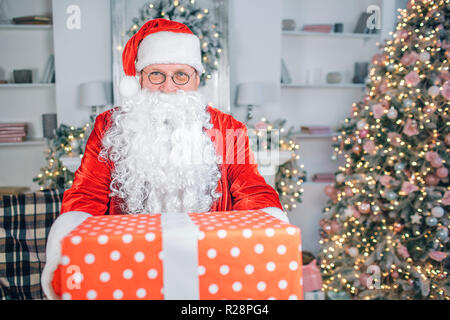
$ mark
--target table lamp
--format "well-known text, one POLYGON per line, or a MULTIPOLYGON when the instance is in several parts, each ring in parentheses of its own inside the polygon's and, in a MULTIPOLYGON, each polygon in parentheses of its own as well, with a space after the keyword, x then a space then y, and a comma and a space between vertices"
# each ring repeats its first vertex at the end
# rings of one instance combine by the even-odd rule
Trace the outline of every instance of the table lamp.
POLYGON ((99 110, 103 107, 109 104, 111 99, 109 99, 106 90, 104 82, 89 82, 87 83, 82 83, 80 86, 80 103, 84 106, 91 107, 91 120, 95 120, 95 119, 98 114, 99 110))
POLYGON ((247 105, 247 115, 246 122, 249 122, 253 117, 253 108, 256 106, 271 102, 271 94, 273 90, 271 85, 267 83, 255 82, 251 82, 247 83, 243 83, 238 85, 237 92, 236 105, 247 105))

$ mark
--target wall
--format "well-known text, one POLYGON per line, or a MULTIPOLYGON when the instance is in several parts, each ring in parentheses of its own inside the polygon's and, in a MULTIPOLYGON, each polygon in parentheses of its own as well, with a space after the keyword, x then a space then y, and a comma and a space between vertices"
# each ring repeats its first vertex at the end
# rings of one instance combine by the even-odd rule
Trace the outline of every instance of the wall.
POLYGON ((263 116, 274 118, 279 112, 279 94, 281 47, 281 37, 280 30, 282 1, 256 0, 230 0, 229 25, 229 43, 231 106, 231 113, 237 119, 241 121, 245 120, 247 108, 244 106, 238 106, 235 104, 236 98, 236 88, 239 83, 257 81, 274 83, 277 87, 275 102, 261 106, 255 107, 254 119, 258 120, 263 116))
POLYGON ((80 105, 79 100, 79 85, 84 82, 97 81, 112 82, 111 65, 111 35, 110 0, 53 0, 54 38, 56 77, 56 98, 58 117, 58 122, 78 126, 84 125, 89 120, 90 109, 80 105), (69 30, 66 25, 66 21, 69 16, 66 12, 68 5, 78 5, 81 10, 81 28, 77 30, 69 30))

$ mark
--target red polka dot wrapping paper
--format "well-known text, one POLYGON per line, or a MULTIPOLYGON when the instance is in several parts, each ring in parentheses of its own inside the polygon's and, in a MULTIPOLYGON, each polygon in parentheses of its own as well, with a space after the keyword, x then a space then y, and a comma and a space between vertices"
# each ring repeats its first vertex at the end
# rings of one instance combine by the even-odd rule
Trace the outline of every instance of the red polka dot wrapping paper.
MULTIPOLYGON (((198 272, 199 296, 201 300, 217 300, 224 299, 237 300, 254 299, 258 300, 273 299, 303 299, 303 289, 300 229, 259 210, 188 213, 191 219, 199 229, 198 240, 198 272)), ((69 234, 62 242, 62 261, 54 275, 53 286, 56 293, 64 300, 83 300, 87 299, 108 300, 122 299, 127 300, 147 299, 152 300, 164 299, 162 231, 160 214, 141 214, 133 215, 95 216, 88 219, 69 234)), ((179 261, 180 272, 183 272, 183 261, 179 261)))

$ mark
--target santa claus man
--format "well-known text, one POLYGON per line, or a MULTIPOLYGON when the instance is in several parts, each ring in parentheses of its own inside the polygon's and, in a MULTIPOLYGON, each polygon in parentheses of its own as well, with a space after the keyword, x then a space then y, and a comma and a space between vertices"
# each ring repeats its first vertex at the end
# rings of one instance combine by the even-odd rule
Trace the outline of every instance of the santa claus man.
POLYGON ((232 117, 206 104, 204 98, 197 90, 200 83, 200 76, 204 71, 201 60, 200 40, 184 24, 164 19, 156 19, 147 22, 128 42, 123 53, 123 64, 126 77, 121 81, 120 91, 124 99, 122 106, 105 112, 98 116, 87 143, 81 166, 76 172, 72 187, 64 193, 61 214, 52 225, 47 242, 47 261, 42 276, 42 286, 48 298, 58 299, 51 285, 53 274, 60 262, 60 241, 87 218, 94 215, 141 214, 242 210, 261 209, 283 220, 288 221, 275 190, 267 184, 259 173, 250 148, 246 126, 232 117))

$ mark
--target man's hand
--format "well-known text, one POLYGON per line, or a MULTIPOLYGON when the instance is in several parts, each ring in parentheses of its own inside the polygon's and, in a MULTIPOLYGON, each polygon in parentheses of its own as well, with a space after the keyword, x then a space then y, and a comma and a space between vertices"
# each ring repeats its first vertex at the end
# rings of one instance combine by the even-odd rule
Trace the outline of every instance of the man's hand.
POLYGON ((277 218, 282 221, 287 222, 285 223, 290 223, 288 218, 287 214, 280 209, 276 207, 266 207, 268 208, 259 209, 277 218))
POLYGON ((73 230, 87 219, 93 215, 83 212, 78 212, 74 211, 72 212, 68 212, 61 215, 55 220, 50 230, 47 241, 46 250, 46 263, 41 276, 41 285, 45 294, 49 299, 58 300, 61 298, 56 295, 52 287, 52 282, 54 273, 61 261, 61 241, 73 230))

